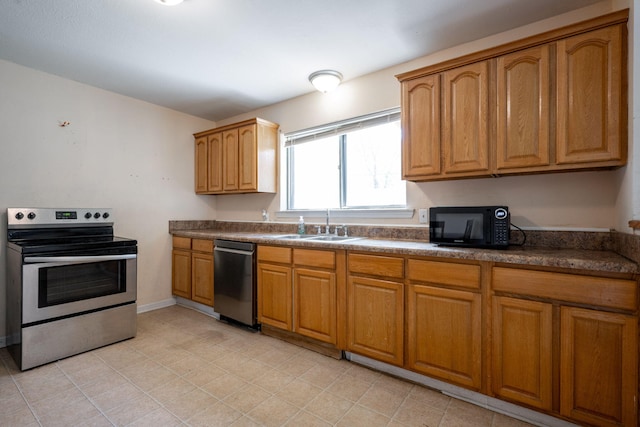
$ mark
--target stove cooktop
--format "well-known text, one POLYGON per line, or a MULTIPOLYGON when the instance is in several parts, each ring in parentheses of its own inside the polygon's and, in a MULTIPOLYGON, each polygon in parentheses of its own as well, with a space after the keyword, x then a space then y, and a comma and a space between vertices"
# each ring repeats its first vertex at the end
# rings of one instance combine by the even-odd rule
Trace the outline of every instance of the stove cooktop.
POLYGON ((94 210, 80 209, 22 208, 8 208, 7 213, 8 218, 7 237, 7 247, 25 254, 34 254, 43 255, 47 254, 70 255, 121 254, 137 253, 137 240, 114 236, 111 209, 94 210))
POLYGON ((137 253, 137 241, 133 239, 125 238, 114 236, 108 237, 91 238, 75 239, 63 239, 20 241, 11 241, 7 243, 8 247, 12 248, 24 254, 38 254, 42 255, 49 254, 90 254, 96 252, 103 254, 112 253, 137 253))

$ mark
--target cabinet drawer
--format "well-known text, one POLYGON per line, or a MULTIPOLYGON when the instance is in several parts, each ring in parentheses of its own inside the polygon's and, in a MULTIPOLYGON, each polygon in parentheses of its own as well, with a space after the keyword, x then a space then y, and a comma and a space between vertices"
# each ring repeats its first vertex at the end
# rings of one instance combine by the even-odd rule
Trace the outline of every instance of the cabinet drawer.
POLYGON ((422 260, 412 259, 408 259, 408 277, 410 280, 450 285, 476 289, 480 289, 480 267, 477 265, 422 260))
POLYGON ((565 301, 633 311, 637 310, 637 290, 638 284, 632 280, 617 279, 560 273, 527 270, 499 267, 494 267, 492 277, 493 290, 497 291, 528 295, 565 301))
POLYGON ((213 253, 213 250, 214 243, 212 240, 196 239, 192 239, 192 250, 196 251, 213 253))
POLYGON ((292 249, 284 247, 264 246, 258 245, 258 261, 262 261, 273 262, 278 263, 291 264, 292 260, 292 249))
POLYGON ((173 247, 174 249, 178 248, 183 249, 191 249, 191 238, 185 237, 173 236, 173 247))
POLYGON ((294 249, 293 255, 294 265, 303 265, 331 269, 335 269, 336 261, 335 251, 327 251, 304 249, 294 249))
POLYGON ((361 254, 350 254, 348 262, 349 273, 372 275, 391 278, 402 279, 404 278, 404 259, 402 258, 384 256, 361 254))

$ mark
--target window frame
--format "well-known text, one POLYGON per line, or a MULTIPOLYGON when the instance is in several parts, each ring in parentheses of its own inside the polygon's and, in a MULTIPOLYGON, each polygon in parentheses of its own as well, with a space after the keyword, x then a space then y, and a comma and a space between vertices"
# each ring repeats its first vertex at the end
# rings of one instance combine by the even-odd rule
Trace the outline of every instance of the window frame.
POLYGON ((285 134, 283 147, 286 151, 284 164, 285 170, 284 178, 286 183, 286 188, 282 200, 285 210, 277 212, 278 216, 288 216, 286 212, 291 212, 297 215, 302 212, 313 213, 319 209, 291 209, 293 195, 295 187, 294 179, 295 173, 295 154, 289 148, 295 145, 328 137, 333 135, 338 136, 339 164, 339 208, 331 208, 332 212, 345 212, 359 213, 359 217, 366 212, 373 214, 377 217, 402 218, 410 218, 413 214, 413 209, 407 209, 406 188, 405 183, 405 203, 393 205, 380 205, 346 206, 347 196, 348 165, 347 150, 347 134, 351 132, 401 120, 400 119, 400 106, 389 109, 349 119, 285 134), (375 215, 377 211, 381 216, 375 215))

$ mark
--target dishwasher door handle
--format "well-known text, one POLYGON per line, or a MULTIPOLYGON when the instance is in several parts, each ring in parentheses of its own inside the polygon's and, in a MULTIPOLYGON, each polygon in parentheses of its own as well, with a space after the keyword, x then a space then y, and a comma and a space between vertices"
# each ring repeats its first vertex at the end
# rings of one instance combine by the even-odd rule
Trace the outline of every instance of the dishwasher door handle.
POLYGON ((245 251, 227 248, 215 247, 213 252, 221 252, 237 254, 244 255, 253 255, 253 251, 245 251))

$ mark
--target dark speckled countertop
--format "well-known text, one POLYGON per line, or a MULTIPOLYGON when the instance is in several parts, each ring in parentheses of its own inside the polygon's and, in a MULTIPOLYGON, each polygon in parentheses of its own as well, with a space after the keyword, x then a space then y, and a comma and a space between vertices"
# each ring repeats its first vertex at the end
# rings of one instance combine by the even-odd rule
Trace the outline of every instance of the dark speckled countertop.
POLYGON ((611 250, 591 250, 587 249, 515 246, 505 250, 442 247, 423 241, 383 238, 364 238, 342 242, 327 242, 308 240, 287 240, 277 239, 276 236, 289 233, 274 231, 265 232, 251 231, 247 232, 227 229, 197 227, 193 229, 182 229, 170 226, 170 233, 177 236, 206 239, 222 239, 253 242, 259 244, 282 245, 294 247, 305 247, 323 249, 342 249, 356 251, 364 251, 391 254, 439 257, 454 259, 474 260, 526 265, 597 271, 609 273, 639 273, 638 264, 611 250))

